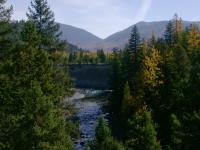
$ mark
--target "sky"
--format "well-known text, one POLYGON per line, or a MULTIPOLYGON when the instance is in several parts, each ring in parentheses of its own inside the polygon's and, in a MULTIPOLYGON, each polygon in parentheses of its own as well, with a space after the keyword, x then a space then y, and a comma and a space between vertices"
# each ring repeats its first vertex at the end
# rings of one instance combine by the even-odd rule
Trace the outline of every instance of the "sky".
MULTIPOLYGON (((172 18, 176 12, 183 20, 192 21, 200 21, 200 0, 48 0, 49 5, 52 11, 54 12, 56 21, 65 24, 70 25, 84 29, 92 33, 101 38, 105 38, 110 35, 117 32, 122 30, 138 22, 143 21, 155 21, 168 20, 172 18)), ((30 4, 30 0, 7 0, 7 5, 13 5, 14 9, 12 18, 15 20, 26 19, 26 13, 30 4)))

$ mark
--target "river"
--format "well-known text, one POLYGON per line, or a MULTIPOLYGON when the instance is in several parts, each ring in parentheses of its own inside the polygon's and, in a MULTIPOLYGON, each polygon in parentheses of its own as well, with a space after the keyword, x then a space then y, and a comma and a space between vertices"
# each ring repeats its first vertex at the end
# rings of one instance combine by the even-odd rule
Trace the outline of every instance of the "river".
POLYGON ((76 116, 79 120, 79 128, 81 133, 81 137, 74 142, 74 149, 77 150, 84 150, 85 144, 89 141, 93 140, 95 135, 95 129, 98 122, 98 118, 101 116, 105 117, 107 114, 103 111, 103 107, 105 103, 105 98, 103 99, 98 96, 105 92, 106 91, 98 90, 87 90, 75 89, 75 92, 73 96, 69 98, 69 101, 74 105, 77 110, 77 112, 76 116))

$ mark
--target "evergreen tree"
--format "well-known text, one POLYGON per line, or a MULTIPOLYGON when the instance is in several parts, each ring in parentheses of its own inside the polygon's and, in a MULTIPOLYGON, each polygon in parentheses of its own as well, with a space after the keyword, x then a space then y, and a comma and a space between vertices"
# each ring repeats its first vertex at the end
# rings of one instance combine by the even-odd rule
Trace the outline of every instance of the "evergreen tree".
POLYGON ((169 50, 167 51, 163 66, 162 68, 164 76, 164 83, 161 89, 161 97, 160 104, 158 105, 156 113, 157 113, 156 121, 159 122, 161 139, 162 137, 164 142, 163 144, 169 145, 170 141, 169 139, 171 138, 169 124, 170 116, 172 113, 176 113, 177 117, 180 117, 183 111, 185 111, 189 108, 184 104, 189 102, 186 101, 188 101, 186 97, 188 90, 187 90, 189 86, 190 72, 191 66, 187 55, 185 50, 184 49, 180 44, 176 44, 173 49, 174 50, 169 50), (165 115, 165 118, 161 117, 165 115))
POLYGON ((125 53, 123 54, 125 55, 124 58, 125 59, 124 62, 125 64, 124 69, 127 71, 125 77, 126 75, 126 80, 124 81, 128 81, 132 90, 131 90, 133 95, 136 95, 136 90, 135 79, 135 74, 137 71, 139 66, 137 58, 138 58, 138 52, 141 46, 140 43, 140 38, 137 27, 135 26, 134 25, 129 42, 128 47, 125 53))
POLYGON ((148 52, 148 45, 146 39, 143 39, 142 45, 140 49, 139 49, 137 54, 138 66, 138 71, 141 69, 142 65, 142 63, 144 59, 148 52))
POLYGON ((126 146, 131 149, 144 150, 160 150, 162 149, 157 139, 157 135, 154 124, 151 117, 151 113, 147 111, 146 111, 139 113, 139 112, 135 114, 131 120, 129 120, 129 130, 128 139, 126 142, 126 146))
POLYGON ((155 34, 156 33, 152 32, 150 43, 151 48, 155 47, 156 45, 156 39, 155 34))
POLYGON ((105 63, 106 59, 106 56, 103 50, 97 50, 97 56, 100 63, 105 63))
POLYGON ((170 119, 170 123, 171 129, 170 127, 171 131, 171 148, 174 150, 182 150, 182 143, 183 145, 182 141, 183 135, 182 126, 180 122, 176 116, 177 115, 171 114, 170 119))
POLYGON ((123 97, 122 106, 122 111, 127 109, 129 105, 130 107, 131 104, 131 96, 132 98, 130 91, 129 83, 127 81, 124 87, 123 97))
POLYGON ((136 93, 136 97, 138 100, 139 98, 141 102, 142 101, 145 99, 143 99, 144 95, 144 88, 145 88, 143 80, 143 71, 142 73, 143 64, 146 57, 147 59, 148 53, 148 47, 146 39, 144 39, 143 44, 141 50, 137 53, 139 54, 138 58, 139 64, 139 70, 137 71, 135 81, 137 86, 136 93))
POLYGON ((173 109, 177 111, 180 111, 180 113, 184 110, 182 109, 186 109, 188 108, 184 107, 186 101, 185 93, 186 93, 189 86, 190 73, 191 69, 191 64, 186 52, 185 49, 178 44, 174 48, 173 54, 174 60, 174 67, 172 72, 173 74, 171 77, 171 84, 172 82, 171 91, 172 93, 170 94, 172 98, 170 103, 173 105, 173 109), (181 108, 182 110, 180 110, 181 108))
POLYGON ((61 97, 65 95, 62 90, 63 86, 54 80, 54 73, 52 64, 47 53, 37 49, 39 38, 35 29, 34 23, 28 22, 23 29, 22 36, 23 43, 18 44, 12 51, 10 58, 4 65, 4 71, 5 77, 0 79, 1 86, 0 89, 0 116, 0 129, 1 139, 0 145, 2 149, 17 149, 21 150, 34 149, 72 149, 70 138, 66 131, 63 113, 58 104, 61 100, 61 97))
POLYGON ((193 111, 198 111, 200 106, 199 98, 200 96, 200 91, 198 90, 197 90, 200 85, 200 74, 199 76, 200 72, 200 48, 198 48, 192 52, 191 59, 191 67, 192 65, 190 76, 190 85, 188 90, 189 94, 189 96, 187 104, 190 104, 190 108, 189 106, 188 109, 190 112, 193 111))
POLYGON ((27 13, 27 16, 29 20, 33 20, 35 23, 36 28, 41 40, 40 43, 40 49, 51 50, 55 50, 55 49, 59 50, 64 48, 65 42, 61 41, 60 42, 59 36, 60 38, 61 33, 59 30, 59 26, 56 22, 55 24, 54 14, 50 9, 50 8, 48 5, 47 0, 32 0, 31 3, 31 7, 29 7, 29 13, 27 13))
POLYGON ((200 125, 200 112, 199 110, 197 111, 192 111, 194 112, 184 114, 183 119, 183 126, 184 138, 182 142, 183 150, 198 149, 199 145, 200 135, 199 129, 200 125))
POLYGON ((137 61, 136 58, 137 60, 136 55, 137 57, 137 52, 140 47, 140 38, 137 27, 135 26, 134 26, 132 31, 131 36, 129 40, 128 48, 128 52, 129 58, 131 62, 130 62, 131 64, 129 65, 133 65, 132 67, 134 66, 137 61))
POLYGON ((127 81, 125 85, 124 84, 123 97, 121 106, 121 110, 120 119, 118 119, 118 122, 120 122, 121 128, 120 133, 121 131, 121 138, 122 138, 126 137, 127 133, 127 121, 132 115, 134 111, 133 105, 134 99, 131 95, 130 86, 129 88, 129 84, 127 81))
POLYGON ((70 63, 74 62, 73 61, 73 55, 70 51, 68 59, 69 64, 70 63))
POLYGON ((169 47, 171 47, 173 45, 174 41, 173 42, 174 38, 174 31, 173 22, 170 20, 167 25, 164 35, 164 38, 169 47))
POLYGON ((105 126, 105 123, 103 119, 101 117, 99 121, 97 128, 96 126, 95 138, 92 145, 91 146, 91 150, 124 150, 123 146, 120 143, 113 139, 112 135, 111 137, 111 132, 107 126, 105 126))
POLYGON ((111 89, 113 89, 113 92, 110 98, 109 99, 109 104, 111 119, 110 123, 112 127, 112 130, 113 134, 119 137, 121 136, 121 133, 119 132, 121 124, 121 123, 119 120, 121 114, 123 93, 124 83, 122 75, 121 52, 117 51, 113 51, 113 53, 112 58, 113 56, 112 63, 112 73, 110 79, 111 89), (117 125, 116 123, 117 121, 117 125))
POLYGON ((0 21, 5 21, 6 22, 10 21, 11 14, 12 10, 12 7, 8 8, 5 7, 6 0, 0 0, 0 21))
POLYGON ((8 8, 5 7, 5 5, 6 1, 4 0, 0 0, 0 59, 0 63, 2 63, 1 61, 3 61, 4 56, 9 49, 11 41, 10 35, 11 33, 11 27, 9 23, 10 23, 10 19, 12 11, 12 7, 8 8))
POLYGON ((115 112, 117 112, 120 108, 121 104, 120 100, 122 96, 121 90, 123 89, 121 74, 122 75, 121 69, 120 54, 119 52, 113 52, 112 68, 113 68, 112 70, 111 79, 110 81, 111 87, 113 90, 113 97, 111 99, 111 109, 115 112))

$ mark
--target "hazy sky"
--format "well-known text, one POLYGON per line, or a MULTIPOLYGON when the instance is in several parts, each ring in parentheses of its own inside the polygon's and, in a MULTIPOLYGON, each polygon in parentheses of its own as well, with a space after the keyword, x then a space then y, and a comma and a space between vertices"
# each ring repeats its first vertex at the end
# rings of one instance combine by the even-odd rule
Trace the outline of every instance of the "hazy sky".
MULTIPOLYGON (((200 21, 200 0, 48 0, 50 7, 54 11, 56 20, 58 22, 82 28, 102 38, 109 36, 111 34, 124 29, 140 21, 148 21, 167 20, 171 18, 176 12, 180 16, 185 20, 200 21)), ((26 19, 26 13, 31 0, 7 0, 8 5, 13 4, 14 10, 13 19, 26 19)))

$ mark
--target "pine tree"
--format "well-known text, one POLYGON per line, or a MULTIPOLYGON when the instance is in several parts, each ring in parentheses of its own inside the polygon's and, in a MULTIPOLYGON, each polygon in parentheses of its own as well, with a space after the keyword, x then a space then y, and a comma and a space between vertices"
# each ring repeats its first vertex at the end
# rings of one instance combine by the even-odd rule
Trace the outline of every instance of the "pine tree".
POLYGON ((105 125, 105 122, 103 118, 100 118, 99 121, 97 128, 96 126, 95 134, 95 138, 91 146, 91 150, 124 150, 123 146, 118 141, 114 140, 112 136, 111 137, 111 132, 109 128, 105 125))
POLYGON ((13 7, 7 8, 4 6, 6 2, 6 0, 0 0, 0 20, 3 21, 7 22, 10 21, 11 14, 12 8, 13 7))
POLYGON ((54 14, 50 9, 50 8, 48 5, 47 0, 32 0, 31 3, 31 7, 29 7, 29 13, 27 13, 27 16, 29 20, 33 20, 35 23, 36 28, 41 40, 40 45, 40 49, 51 50, 55 50, 55 49, 59 50, 64 48, 65 42, 61 41, 60 42, 59 36, 60 38, 61 33, 59 30, 59 26, 56 22, 55 24, 54 14))
POLYGON ((132 97, 130 91, 129 83, 127 81, 124 87, 123 97, 122 106, 122 111, 127 110, 128 106, 132 105, 131 104, 131 99, 132 97))
POLYGON ((120 128, 121 124, 121 121, 119 121, 119 117, 121 114, 122 103, 123 93, 124 84, 122 71, 121 52, 117 51, 113 51, 112 67, 112 73, 110 79, 111 89, 113 89, 113 92, 110 98, 109 103, 111 104, 109 104, 111 119, 110 123, 112 127, 112 131, 115 135, 119 136, 122 134, 118 131, 122 128, 120 128))
POLYGON ((63 92, 62 90, 63 86, 54 80, 54 74, 52 62, 50 61, 47 53, 38 50, 37 41, 40 39, 37 35, 35 28, 34 23, 28 22, 25 26, 22 32, 22 38, 23 42, 18 44, 12 51, 9 61, 4 66, 5 78, 0 78, 0 83, 5 86, 0 88, 0 104, 1 110, 0 114, 1 119, 0 126, 1 141, 0 146, 4 149, 17 149, 21 150, 34 149, 72 149, 70 138, 66 133, 65 124, 63 113, 58 104, 62 96, 63 92))
POLYGON ((120 110, 119 109, 120 104, 121 105, 120 101, 117 101, 122 97, 122 93, 121 90, 123 89, 123 85, 121 84, 123 84, 121 75, 122 75, 121 69, 120 54, 119 52, 113 52, 112 68, 113 68, 112 70, 111 79, 110 81, 111 87, 113 90, 113 96, 112 107, 110 107, 116 111, 120 110))
POLYGON ((182 127, 181 122, 180 122, 175 114, 171 114, 170 119, 170 124, 171 134, 170 132, 171 136, 171 148, 174 150, 182 150, 183 140, 182 142, 183 134, 182 127))
POLYGON ((103 50, 97 50, 97 56, 100 63, 105 63, 106 59, 106 56, 103 50))
POLYGON ((156 45, 156 39, 155 34, 156 33, 152 32, 150 43, 151 48, 155 47, 156 45))
POLYGON ((134 26, 132 31, 131 36, 129 40, 128 48, 128 52, 129 58, 131 62, 130 62, 131 64, 129 65, 135 65, 136 61, 137 62, 136 58, 138 49, 140 48, 140 38, 137 27, 135 26, 134 26))
POLYGON ((170 73, 173 73, 171 77, 171 96, 174 98, 172 99, 171 100, 171 104, 173 105, 173 109, 181 112, 184 111, 179 109, 187 109, 183 107, 185 105, 186 95, 187 89, 189 86, 190 74, 191 68, 191 64, 185 49, 179 44, 175 46, 173 51, 174 63, 174 67, 172 72, 170 73))
POLYGON ((171 47, 173 45, 174 41, 173 42, 174 38, 174 31, 173 22, 170 20, 167 25, 164 35, 164 38, 169 47, 171 47))
POLYGON ((190 81, 189 92, 188 90, 189 94, 189 99, 188 104, 190 104, 190 107, 187 108, 191 111, 189 112, 196 110, 197 112, 200 106, 199 98, 200 96, 200 91, 198 90, 197 90, 200 85, 200 74, 199 76, 200 72, 200 48, 198 48, 192 52, 191 59, 191 66, 190 81))
POLYGON ((136 83, 137 88, 136 91, 136 97, 138 100, 136 101, 141 101, 141 102, 145 99, 143 99, 145 95, 144 94, 144 88, 145 88, 143 80, 144 80, 143 77, 143 71, 142 73, 143 64, 146 57, 147 59, 148 53, 148 47, 146 39, 145 40, 144 38, 143 43, 141 50, 138 52, 139 56, 138 54, 139 69, 136 73, 135 81, 136 83))
POLYGON ((187 97, 188 89, 189 85, 190 73, 191 66, 187 55, 185 50, 181 45, 179 42, 178 44, 174 45, 173 49, 171 50, 166 50, 166 53, 164 58, 164 62, 162 66, 162 69, 164 77, 164 83, 162 87, 161 88, 161 98, 160 103, 157 107, 157 109, 155 113, 157 114, 156 121, 159 122, 161 139, 163 139, 163 145, 168 145, 171 141, 169 140, 171 136, 170 134, 169 121, 170 115, 175 112, 178 118, 182 117, 182 113, 186 111, 188 106, 184 105, 189 102, 188 101, 186 97, 187 97), (161 116, 165 116, 165 118, 163 117, 161 116))
POLYGON ((138 51, 139 51, 141 46, 140 43, 140 38, 137 27, 135 26, 134 26, 132 31, 128 46, 124 53, 124 67, 123 67, 126 72, 125 71, 126 80, 124 81, 128 81, 130 85, 131 89, 133 95, 136 95, 136 87, 134 79, 135 78, 135 74, 137 71, 139 67, 138 60, 137 60, 138 55, 138 51))
POLYGON ((142 50, 142 54, 143 56, 142 61, 144 58, 144 56, 148 55, 147 54, 148 47, 147 40, 145 38, 143 41, 142 50))
POLYGON ((140 113, 136 113, 130 121, 129 119, 129 130, 128 139, 126 142, 126 144, 127 148, 141 150, 160 150, 162 149, 158 140, 157 139, 157 135, 154 124, 151 117, 151 113, 147 111, 140 113))
POLYGON ((0 3, 0 64, 2 60, 3 60, 4 56, 9 49, 11 41, 10 35, 12 31, 11 32, 11 27, 9 23, 10 23, 10 19, 12 11, 12 7, 8 8, 5 7, 6 0, 5 2, 5 0, 1 0, 0 3))
POLYGON ((188 113, 184 114, 183 117, 183 124, 184 138, 182 143, 183 147, 184 150, 197 149, 199 146, 200 134, 199 130, 200 122, 200 111, 198 110, 199 111, 195 111, 188 113))
POLYGON ((143 39, 142 45, 140 49, 138 51, 137 56, 138 70, 140 70, 142 63, 142 62, 147 54, 148 50, 148 45, 146 39, 143 39))
POLYGON ((128 49, 130 57, 130 58, 134 64, 135 61, 136 63, 136 57, 137 53, 136 55, 138 49, 140 48, 140 37, 138 31, 137 26, 134 26, 132 30, 131 36, 129 40, 128 49))

